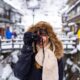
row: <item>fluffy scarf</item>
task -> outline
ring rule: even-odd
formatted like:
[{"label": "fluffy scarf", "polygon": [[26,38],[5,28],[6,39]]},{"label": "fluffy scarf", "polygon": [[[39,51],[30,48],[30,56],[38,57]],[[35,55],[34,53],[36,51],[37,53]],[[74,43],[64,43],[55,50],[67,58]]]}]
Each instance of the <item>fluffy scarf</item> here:
[{"label": "fluffy scarf", "polygon": [[[43,49],[38,46],[37,45],[38,51],[38,52],[35,57],[36,62],[43,67],[42,72],[42,80],[59,80],[58,67],[57,59],[54,53],[54,50],[52,51],[49,49],[50,45],[49,43],[44,49],[44,53],[43,54]],[[44,58],[44,56],[45,56],[45,57]]]}]

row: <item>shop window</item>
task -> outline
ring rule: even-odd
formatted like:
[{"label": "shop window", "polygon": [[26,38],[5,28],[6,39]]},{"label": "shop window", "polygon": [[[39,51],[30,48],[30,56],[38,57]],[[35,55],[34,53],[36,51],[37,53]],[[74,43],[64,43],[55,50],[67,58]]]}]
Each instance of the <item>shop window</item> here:
[{"label": "shop window", "polygon": [[0,7],[0,17],[2,18],[5,12],[3,8]]}]

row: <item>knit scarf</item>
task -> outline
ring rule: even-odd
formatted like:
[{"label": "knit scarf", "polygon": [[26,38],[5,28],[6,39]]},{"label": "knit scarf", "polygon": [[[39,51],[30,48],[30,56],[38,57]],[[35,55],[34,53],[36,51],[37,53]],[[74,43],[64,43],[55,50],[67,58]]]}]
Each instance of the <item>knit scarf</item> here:
[{"label": "knit scarf", "polygon": [[[42,70],[42,80],[59,80],[58,67],[57,59],[54,53],[54,50],[52,51],[49,49],[50,45],[49,43],[45,48],[44,46],[44,52],[43,54],[43,49],[38,46],[37,45],[38,51],[38,52],[35,57],[36,62],[43,67]],[[45,58],[44,56],[45,54]],[[43,58],[44,58],[44,59],[43,60]]]}]

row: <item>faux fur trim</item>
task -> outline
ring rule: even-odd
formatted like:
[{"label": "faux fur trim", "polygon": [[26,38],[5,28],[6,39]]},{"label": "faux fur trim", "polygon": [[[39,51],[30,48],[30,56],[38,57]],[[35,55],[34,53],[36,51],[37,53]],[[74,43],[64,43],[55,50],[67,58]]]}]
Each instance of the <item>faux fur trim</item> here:
[{"label": "faux fur trim", "polygon": [[40,29],[44,29],[47,30],[48,34],[49,37],[54,44],[55,46],[55,52],[54,52],[57,59],[61,59],[62,58],[64,54],[62,53],[64,53],[63,46],[61,42],[57,37],[56,33],[54,32],[52,27],[49,23],[44,21],[41,21],[36,24],[31,26],[28,30],[28,32],[33,32],[33,33],[39,29],[40,27]]}]

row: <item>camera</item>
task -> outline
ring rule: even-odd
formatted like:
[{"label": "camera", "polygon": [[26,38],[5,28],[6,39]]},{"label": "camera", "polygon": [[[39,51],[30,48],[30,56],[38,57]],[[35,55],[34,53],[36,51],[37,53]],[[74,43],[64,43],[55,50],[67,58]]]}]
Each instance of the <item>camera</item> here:
[{"label": "camera", "polygon": [[40,42],[41,38],[42,39],[38,34],[34,33],[32,35],[32,40],[35,42]]},{"label": "camera", "polygon": [[26,32],[25,34],[24,32],[24,37],[23,38],[24,44],[32,44],[32,42],[40,42],[41,38],[40,36],[35,33],[30,32]]},{"label": "camera", "polygon": [[34,32],[28,32],[24,33],[24,38],[23,39],[25,44],[32,44],[32,42],[41,43],[39,42],[43,41],[42,37],[40,36],[44,36],[48,35],[47,31],[43,29],[38,29],[38,30],[33,33]]}]

